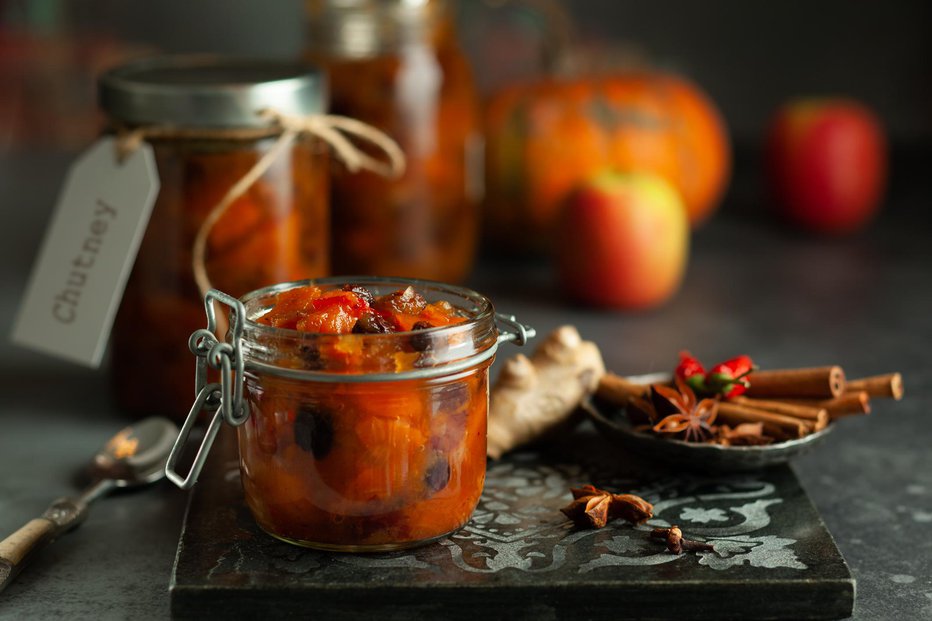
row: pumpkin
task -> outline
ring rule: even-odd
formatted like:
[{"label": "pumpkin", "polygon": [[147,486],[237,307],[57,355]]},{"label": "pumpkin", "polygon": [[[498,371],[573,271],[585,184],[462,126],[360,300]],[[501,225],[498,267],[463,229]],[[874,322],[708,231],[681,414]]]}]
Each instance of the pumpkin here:
[{"label": "pumpkin", "polygon": [[730,149],[726,128],[713,103],[696,86],[682,78],[667,74],[642,73],[595,78],[564,80],[551,79],[508,88],[492,99],[487,110],[486,200],[488,233],[494,242],[521,249],[530,245],[543,246],[552,236],[559,209],[566,196],[585,179],[606,168],[629,172],[650,172],[662,176],[681,192],[693,228],[704,220],[718,207],[730,175]]}]

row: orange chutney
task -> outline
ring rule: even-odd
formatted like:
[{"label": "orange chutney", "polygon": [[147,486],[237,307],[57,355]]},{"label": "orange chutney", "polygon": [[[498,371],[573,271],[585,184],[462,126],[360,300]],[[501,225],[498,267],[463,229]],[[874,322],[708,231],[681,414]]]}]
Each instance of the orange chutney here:
[{"label": "orange chutney", "polygon": [[463,526],[478,502],[485,478],[488,371],[494,355],[498,335],[490,302],[464,289],[437,284],[373,279],[362,282],[328,280],[291,284],[246,295],[245,394],[250,416],[237,432],[246,501],[261,528],[280,539],[306,546],[342,551],[372,551],[398,549],[434,540]]}]

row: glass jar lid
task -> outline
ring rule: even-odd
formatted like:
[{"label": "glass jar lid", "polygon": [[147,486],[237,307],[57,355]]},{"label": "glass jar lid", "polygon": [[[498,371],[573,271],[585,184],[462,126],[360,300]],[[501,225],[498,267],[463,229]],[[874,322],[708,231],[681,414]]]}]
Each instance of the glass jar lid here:
[{"label": "glass jar lid", "polygon": [[272,108],[285,114],[302,115],[325,113],[327,97],[325,76],[321,70],[310,64],[274,60],[240,59],[198,55],[158,57],[124,64],[105,73],[99,80],[98,87],[100,105],[107,114],[121,122],[133,125],[153,124],[207,128],[258,127],[268,123],[255,113],[262,108]]},{"label": "glass jar lid", "polygon": [[392,52],[409,43],[426,41],[431,37],[436,26],[447,13],[448,8],[443,0],[306,0],[309,31],[308,45],[312,53],[328,57],[344,59],[361,59]]}]

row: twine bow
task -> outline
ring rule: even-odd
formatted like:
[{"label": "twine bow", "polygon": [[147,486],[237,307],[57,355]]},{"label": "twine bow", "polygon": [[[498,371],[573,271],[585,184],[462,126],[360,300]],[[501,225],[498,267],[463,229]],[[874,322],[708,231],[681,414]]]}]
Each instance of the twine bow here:
[{"label": "twine bow", "polygon": [[[224,137],[256,138],[277,135],[277,140],[269,149],[226,193],[223,197],[208,213],[198,230],[192,249],[192,270],[194,278],[202,296],[211,289],[205,261],[208,236],[216,224],[231,205],[247,191],[270,167],[279,156],[301,135],[314,136],[329,144],[351,173],[366,169],[386,178],[398,178],[405,170],[405,156],[396,142],[383,132],[372,126],[352,118],[326,114],[302,116],[285,114],[270,108],[263,108],[256,114],[270,123],[267,128],[227,130],[180,130],[175,128],[143,127],[120,133],[117,140],[118,157],[123,158],[138,148],[147,138]],[[370,156],[353,143],[351,138],[367,142],[379,149],[387,161]]]}]

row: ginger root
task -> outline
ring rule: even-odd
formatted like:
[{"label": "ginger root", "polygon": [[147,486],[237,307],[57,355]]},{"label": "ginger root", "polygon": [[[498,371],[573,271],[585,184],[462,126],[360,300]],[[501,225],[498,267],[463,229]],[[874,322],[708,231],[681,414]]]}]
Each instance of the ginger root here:
[{"label": "ginger root", "polygon": [[583,341],[574,325],[566,325],[558,328],[547,336],[530,358],[519,354],[507,360],[490,395],[487,454],[495,460],[509,450],[533,440],[568,419],[583,399],[597,389],[605,368],[599,349],[593,342]]}]

